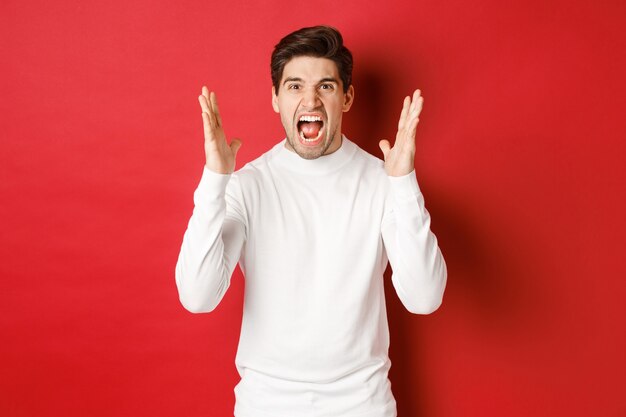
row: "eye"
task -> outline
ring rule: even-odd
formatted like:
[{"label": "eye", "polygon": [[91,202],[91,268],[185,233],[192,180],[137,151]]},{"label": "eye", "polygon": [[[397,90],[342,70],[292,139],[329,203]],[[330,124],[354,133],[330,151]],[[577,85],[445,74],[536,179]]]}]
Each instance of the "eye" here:
[{"label": "eye", "polygon": [[287,87],[287,89],[292,90],[298,90],[300,89],[300,85],[298,84],[289,84]]},{"label": "eye", "polygon": [[334,85],[329,83],[324,83],[326,84],[321,84],[319,88],[322,90],[326,90],[330,91],[335,89]]}]

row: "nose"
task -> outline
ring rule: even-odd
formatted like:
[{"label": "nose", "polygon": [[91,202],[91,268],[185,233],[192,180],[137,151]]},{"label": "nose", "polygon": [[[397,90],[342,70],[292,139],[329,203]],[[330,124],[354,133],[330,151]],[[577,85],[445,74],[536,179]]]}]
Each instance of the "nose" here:
[{"label": "nose", "polygon": [[318,93],[316,88],[307,88],[303,93],[302,99],[302,103],[303,107],[310,109],[316,108],[319,104],[319,98]]}]

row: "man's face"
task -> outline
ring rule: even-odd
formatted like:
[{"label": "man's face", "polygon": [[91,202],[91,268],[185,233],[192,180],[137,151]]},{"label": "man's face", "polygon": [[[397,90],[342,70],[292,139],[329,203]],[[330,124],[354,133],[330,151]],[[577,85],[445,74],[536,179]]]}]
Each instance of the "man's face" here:
[{"label": "man's face", "polygon": [[350,109],[354,95],[354,91],[351,85],[345,94],[336,64],[330,59],[305,56],[298,56],[291,59],[284,67],[278,93],[272,88],[272,103],[275,111],[280,114],[281,120],[286,133],[286,147],[306,159],[314,159],[337,150],[341,145],[341,128],[342,114]]}]

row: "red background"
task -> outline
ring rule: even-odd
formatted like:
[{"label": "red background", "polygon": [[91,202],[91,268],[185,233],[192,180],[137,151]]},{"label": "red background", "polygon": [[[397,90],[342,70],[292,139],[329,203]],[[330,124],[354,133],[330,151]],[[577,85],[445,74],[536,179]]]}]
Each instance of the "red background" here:
[{"label": "red background", "polygon": [[173,270],[203,164],[201,117],[197,99],[202,83],[218,91],[227,134],[243,138],[237,166],[255,158],[283,137],[282,126],[270,106],[269,56],[273,45],[287,32],[322,22],[339,27],[355,57],[356,104],[346,117],[346,135],[378,156],[377,140],[392,137],[403,96],[420,87],[426,103],[418,130],[417,173],[450,274],[443,306],[432,316],[414,316],[404,310],[390,286],[387,293],[391,333],[392,383],[401,416],[626,416],[624,240],[625,40],[626,7],[624,1],[430,1],[370,3],[352,1],[274,2],[110,2],[3,1],[0,7],[0,156],[1,276],[0,415],[5,416],[231,416],[237,377],[234,361],[241,317],[243,280],[238,274],[222,304],[210,315],[190,315],[178,302]]}]

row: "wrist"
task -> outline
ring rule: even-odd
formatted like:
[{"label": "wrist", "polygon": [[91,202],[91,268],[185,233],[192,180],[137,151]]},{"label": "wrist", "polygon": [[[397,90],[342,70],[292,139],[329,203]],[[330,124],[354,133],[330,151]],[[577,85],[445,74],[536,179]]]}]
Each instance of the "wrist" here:
[{"label": "wrist", "polygon": [[413,164],[405,163],[407,164],[396,164],[393,166],[385,166],[385,169],[388,175],[392,177],[402,177],[407,175],[414,171],[415,169]]}]

